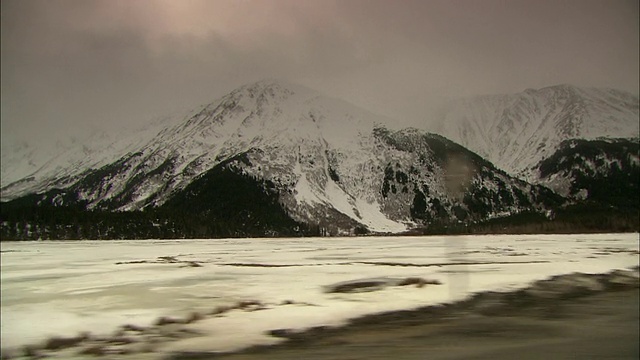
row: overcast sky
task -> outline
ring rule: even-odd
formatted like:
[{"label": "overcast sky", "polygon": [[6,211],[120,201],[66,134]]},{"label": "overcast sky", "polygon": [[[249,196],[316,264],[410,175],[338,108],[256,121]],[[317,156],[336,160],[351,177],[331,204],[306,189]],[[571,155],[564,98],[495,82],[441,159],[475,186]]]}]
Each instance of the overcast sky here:
[{"label": "overcast sky", "polygon": [[420,126],[428,122],[429,110],[446,98],[478,94],[514,92],[563,83],[585,86],[612,87],[638,94],[639,62],[639,12],[637,0],[415,0],[315,0],[1,0],[1,140],[35,138],[91,127],[112,128],[147,122],[156,117],[178,113],[205,104],[244,84],[266,78],[283,78],[343,99],[408,124]]}]

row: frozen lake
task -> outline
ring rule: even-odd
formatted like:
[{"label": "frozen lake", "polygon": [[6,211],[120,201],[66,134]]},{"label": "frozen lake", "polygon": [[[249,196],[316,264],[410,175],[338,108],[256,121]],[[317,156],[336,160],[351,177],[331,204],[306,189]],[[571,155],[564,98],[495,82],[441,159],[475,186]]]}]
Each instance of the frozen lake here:
[{"label": "frozen lake", "polygon": [[[600,273],[639,265],[639,234],[599,234],[595,235],[513,235],[402,237],[259,239],[29,242],[1,242],[1,341],[3,349],[40,341],[52,335],[71,336],[83,331],[99,334],[109,334],[122,324],[149,325],[160,316],[183,317],[194,311],[206,313],[219,306],[231,305],[246,301],[257,301],[265,305],[261,311],[230,311],[218,317],[196,324],[202,332],[212,335],[174,342],[167,348],[228,351],[256,343],[272,343],[277,339],[263,335],[264,331],[282,328],[299,328],[321,325],[337,325],[349,318],[382,311],[404,309],[459,300],[475,292],[490,290],[512,290],[549,276],[574,272]],[[349,280],[386,277],[391,278],[417,277],[441,281],[443,285],[413,286],[391,286],[377,291],[341,294],[323,292],[326,285]]]}]

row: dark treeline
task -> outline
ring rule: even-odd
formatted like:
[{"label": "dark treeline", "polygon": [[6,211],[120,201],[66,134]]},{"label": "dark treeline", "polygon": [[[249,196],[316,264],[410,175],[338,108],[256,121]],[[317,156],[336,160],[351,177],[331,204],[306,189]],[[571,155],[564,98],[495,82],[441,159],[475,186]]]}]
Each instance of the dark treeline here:
[{"label": "dark treeline", "polygon": [[263,237],[290,237],[320,235],[319,226],[311,226],[292,220],[279,202],[274,184],[247,176],[238,174],[226,167],[221,167],[207,173],[173,196],[168,202],[158,207],[150,206],[141,211],[114,211],[110,209],[85,210],[87,204],[71,196],[65,196],[65,205],[43,200],[60,198],[60,190],[41,195],[31,195],[0,204],[0,240],[72,239],[115,239],[192,238]]},{"label": "dark treeline", "polygon": [[[320,226],[311,226],[294,222],[290,218],[263,222],[257,218],[255,222],[243,222],[239,217],[234,220],[218,218],[208,218],[187,212],[175,212],[171,213],[155,210],[120,212],[98,211],[87,211],[70,207],[37,207],[8,210],[3,206],[0,212],[0,240],[22,240],[127,239],[229,238],[240,237],[286,237],[321,236]],[[552,216],[535,212],[525,212],[507,217],[493,219],[476,223],[434,223],[426,228],[413,229],[403,235],[506,234],[569,233],[640,232],[640,214],[637,209],[620,209],[592,204],[588,206],[583,204],[570,206],[553,212]],[[353,231],[353,235],[367,235],[366,231]]]},{"label": "dark treeline", "polygon": [[195,214],[175,212],[171,214],[158,210],[115,212],[94,210],[90,211],[80,210],[70,207],[46,207],[24,208],[19,211],[9,211],[3,206],[0,212],[0,240],[27,240],[118,239],[157,239],[255,237],[284,237],[313,236],[319,234],[319,228],[308,226],[291,221],[266,223],[256,222],[227,221],[221,218],[208,218]]},{"label": "dark treeline", "polygon": [[432,235],[491,234],[554,234],[577,233],[640,232],[640,212],[634,208],[628,208],[624,209],[596,204],[577,204],[553,211],[550,216],[537,212],[524,212],[506,217],[497,218],[475,223],[435,224],[427,228],[417,229],[410,232],[411,234]]}]

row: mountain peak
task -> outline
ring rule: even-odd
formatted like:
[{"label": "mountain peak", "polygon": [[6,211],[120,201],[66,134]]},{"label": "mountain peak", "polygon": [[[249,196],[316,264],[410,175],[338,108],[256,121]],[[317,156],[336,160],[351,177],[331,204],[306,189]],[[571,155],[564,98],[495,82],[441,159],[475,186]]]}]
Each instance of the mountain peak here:
[{"label": "mountain peak", "polygon": [[626,101],[637,101],[638,96],[630,92],[612,88],[600,87],[583,87],[564,83],[566,84],[558,84],[537,89],[529,88],[523,91],[524,94],[533,95],[553,96],[564,95],[570,95],[591,98],[596,98],[604,96],[612,96],[626,99]]},{"label": "mountain peak", "polygon": [[291,97],[305,97],[303,98],[319,96],[319,94],[310,88],[294,83],[289,82],[285,80],[269,78],[243,85],[232,92],[231,95],[246,95],[252,98],[270,98],[274,99],[285,100]]},{"label": "mountain peak", "polygon": [[558,84],[544,87],[540,89],[541,91],[545,90],[566,91],[575,91],[579,89],[580,88],[571,84],[565,83],[563,84]]},{"label": "mountain peak", "polygon": [[529,88],[523,91],[523,93],[532,96],[548,96],[577,95],[583,93],[586,89],[581,88],[570,84],[558,84],[544,87],[537,89]]}]

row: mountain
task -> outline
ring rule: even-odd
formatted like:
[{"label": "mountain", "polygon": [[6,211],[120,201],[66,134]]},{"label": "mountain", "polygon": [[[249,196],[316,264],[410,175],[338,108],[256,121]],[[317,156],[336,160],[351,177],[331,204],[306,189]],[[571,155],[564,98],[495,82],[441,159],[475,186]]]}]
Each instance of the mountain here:
[{"label": "mountain", "polygon": [[638,97],[626,92],[610,89],[580,88],[568,85],[558,85],[535,90],[529,89],[517,94],[484,96],[454,101],[446,106],[434,123],[433,131],[449,138],[477,153],[495,164],[503,170],[529,181],[538,182],[536,166],[539,162],[552,156],[560,147],[563,141],[571,139],[624,138],[637,138],[639,134],[639,102]]},{"label": "mountain", "polygon": [[540,179],[540,183],[552,189],[556,192],[564,196],[582,200],[595,201],[600,203],[628,208],[638,208],[640,196],[640,146],[637,139],[603,139],[593,140],[573,139],[563,141],[556,152],[549,157],[539,162],[534,168],[533,174]]},{"label": "mountain", "polygon": [[156,135],[158,128],[168,123],[169,119],[159,119],[137,129],[130,129],[117,133],[110,133],[102,131],[96,131],[81,139],[76,136],[71,137],[65,141],[45,139],[40,141],[36,145],[24,142],[18,143],[2,143],[0,170],[0,198],[5,201],[30,193],[41,192],[54,187],[60,188],[75,183],[86,169],[101,167],[117,160],[129,152],[139,148]]},{"label": "mountain", "polygon": [[[126,213],[148,225],[148,230],[135,230],[132,236],[162,236],[162,230],[170,236],[271,236],[313,232],[332,235],[369,232],[400,232],[410,228],[443,223],[472,222],[530,210],[544,211],[562,200],[547,189],[513,178],[474,153],[443,137],[411,129],[392,131],[383,126],[390,121],[337,99],[329,98],[307,88],[278,81],[262,81],[244,86],[184,117],[172,119],[145,131],[145,136],[131,135],[116,142],[109,142],[84,156],[70,150],[60,155],[53,166],[45,167],[2,187],[3,199],[13,199],[3,205],[3,218],[46,209],[48,215],[56,208],[77,209],[97,214]],[[25,235],[18,218],[5,229]],[[112,226],[104,231],[118,237],[118,229]],[[66,228],[82,227],[76,218]],[[120,228],[139,228],[125,219],[126,225]]]}]

